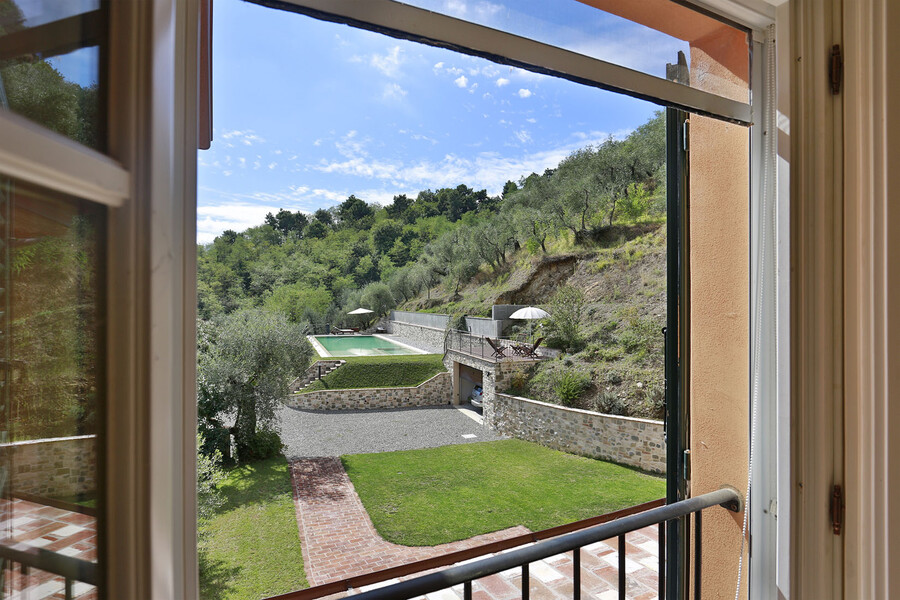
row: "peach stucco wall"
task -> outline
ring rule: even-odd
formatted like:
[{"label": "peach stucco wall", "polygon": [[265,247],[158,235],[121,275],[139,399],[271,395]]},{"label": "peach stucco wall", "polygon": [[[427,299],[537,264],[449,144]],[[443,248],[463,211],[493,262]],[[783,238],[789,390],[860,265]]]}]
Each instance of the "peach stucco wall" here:
[{"label": "peach stucco wall", "polygon": [[[691,412],[692,495],[699,495],[729,485],[746,493],[749,416],[749,178],[749,132],[747,128],[692,114],[690,118],[690,180],[691,358],[690,362]],[[742,516],[717,509],[704,514],[703,549],[705,558],[703,572],[703,598],[734,598],[740,550]],[[692,68],[696,60],[703,63],[705,75],[733,89],[746,84],[735,80],[733,73],[724,69],[716,75],[716,65],[701,51],[692,48]]]}]

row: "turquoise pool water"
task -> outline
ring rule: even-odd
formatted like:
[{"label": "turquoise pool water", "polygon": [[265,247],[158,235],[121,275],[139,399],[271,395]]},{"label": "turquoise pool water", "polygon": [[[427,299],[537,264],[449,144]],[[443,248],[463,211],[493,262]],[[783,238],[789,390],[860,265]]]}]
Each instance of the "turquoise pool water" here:
[{"label": "turquoise pool water", "polygon": [[[332,356],[366,356],[389,355],[405,355],[418,354],[422,352],[377,336],[357,335],[348,335],[346,336],[315,336],[315,340]],[[322,355],[321,349],[316,349]]]}]

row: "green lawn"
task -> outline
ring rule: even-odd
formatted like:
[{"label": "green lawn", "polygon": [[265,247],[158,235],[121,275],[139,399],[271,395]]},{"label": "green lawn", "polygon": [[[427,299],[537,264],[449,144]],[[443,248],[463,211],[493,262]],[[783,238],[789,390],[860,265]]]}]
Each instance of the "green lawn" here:
[{"label": "green lawn", "polygon": [[271,459],[237,467],[229,471],[227,480],[221,488],[226,499],[225,503],[203,528],[200,545],[201,599],[253,600],[308,587],[303,565],[298,529],[292,497],[288,465],[283,455]]},{"label": "green lawn", "polygon": [[516,525],[523,525],[535,531],[602,514],[662,497],[665,493],[665,479],[614,464],[568,454],[519,440],[500,441],[447,446],[433,449],[342,456],[342,461],[378,532],[388,541],[409,546],[429,546],[454,541]]},{"label": "green lawn", "polygon": [[380,356],[368,357],[348,357],[345,364],[321,380],[313,382],[304,392],[326,389],[345,389],[391,387],[406,387],[417,386],[437,374],[446,370],[442,362],[442,355],[438,354],[423,355]]}]

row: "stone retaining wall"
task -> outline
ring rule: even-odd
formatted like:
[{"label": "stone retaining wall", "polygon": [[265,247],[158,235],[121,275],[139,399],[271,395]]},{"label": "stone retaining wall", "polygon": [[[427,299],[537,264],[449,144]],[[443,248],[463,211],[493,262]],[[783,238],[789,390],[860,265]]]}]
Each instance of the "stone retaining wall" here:
[{"label": "stone retaining wall", "polygon": [[401,337],[415,344],[421,344],[424,348],[428,348],[441,350],[444,346],[444,329],[440,329],[394,321],[390,321],[389,329],[390,333]]},{"label": "stone retaining wall", "polygon": [[491,410],[485,412],[485,421],[495,430],[503,434],[530,441],[555,449],[575,454],[603,459],[657,473],[664,473],[666,469],[666,454],[663,423],[659,421],[602,414],[550,404],[529,399],[497,393],[493,399]]},{"label": "stone retaining wall", "polygon": [[294,408],[312,410],[349,410],[394,408],[450,404],[451,398],[452,386],[451,373],[443,372],[415,387],[349,389],[335,390],[322,390],[292,395],[285,400],[286,405]]},{"label": "stone retaining wall", "polygon": [[95,435],[33,440],[3,444],[0,444],[0,453],[11,453],[12,469],[11,483],[14,492],[27,493],[42,496],[65,496],[96,491],[96,472],[97,452]]}]

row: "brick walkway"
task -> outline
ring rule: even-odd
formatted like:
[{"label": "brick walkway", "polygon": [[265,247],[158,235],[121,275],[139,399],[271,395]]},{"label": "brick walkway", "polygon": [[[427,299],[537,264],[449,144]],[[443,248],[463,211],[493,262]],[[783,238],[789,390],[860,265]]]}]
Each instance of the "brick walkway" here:
[{"label": "brick walkway", "polygon": [[[95,517],[22,500],[0,500],[0,531],[11,532],[11,540],[4,540],[4,544],[20,549],[40,548],[88,561],[97,561],[96,548],[97,538]],[[3,598],[36,600],[64,598],[64,579],[43,571],[32,570],[25,577],[17,567],[14,571],[7,569],[4,575],[4,585],[0,594]],[[93,600],[97,596],[95,587],[81,582],[73,582],[73,598],[80,600]]]},{"label": "brick walkway", "polygon": [[[386,542],[378,535],[338,458],[316,458],[291,462],[292,481],[305,569],[310,586],[319,585],[528,533],[522,526],[430,548],[400,546]],[[656,527],[648,527],[626,536],[626,594],[630,600],[649,600],[657,598],[658,537]],[[582,552],[582,597],[609,600],[618,599],[618,555],[616,539],[586,546]],[[572,597],[572,557],[567,553],[530,564],[530,596],[536,600],[559,600]],[[473,586],[473,600],[510,600],[521,596],[521,570],[513,569],[476,581]],[[427,595],[427,600],[457,600],[462,598],[462,586]],[[365,591],[398,582],[393,579],[359,589]],[[331,598],[353,595],[354,591]]]}]

